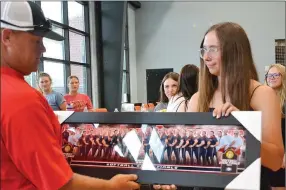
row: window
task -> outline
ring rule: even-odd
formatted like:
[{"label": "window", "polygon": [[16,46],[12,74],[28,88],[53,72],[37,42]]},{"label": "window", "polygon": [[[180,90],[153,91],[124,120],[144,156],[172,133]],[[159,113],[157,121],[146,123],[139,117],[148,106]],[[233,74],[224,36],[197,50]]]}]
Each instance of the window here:
[{"label": "window", "polygon": [[48,61],[44,61],[44,72],[48,73],[50,75],[52,79],[52,83],[53,89],[54,90],[63,94],[66,94],[65,83],[65,77],[66,79],[65,72],[65,66],[63,63],[57,62]]},{"label": "window", "polygon": [[[43,59],[39,69],[40,72],[46,72],[50,74],[52,79],[52,86],[54,90],[64,94],[68,93],[67,82],[67,77],[71,75],[75,75],[79,78],[80,86],[79,92],[87,94],[91,99],[91,84],[90,69],[90,50],[89,46],[90,42],[89,23],[88,2],[76,1],[64,1],[42,2],[36,1],[37,4],[40,5],[46,17],[51,20],[52,26],[52,30],[64,36],[65,40],[60,42],[47,39],[44,38],[44,44],[46,48],[46,51],[43,55]],[[35,84],[36,73],[32,73],[31,75],[26,77],[26,81],[34,87],[36,87]]]},{"label": "window", "polygon": [[86,90],[86,85],[83,84],[86,84],[87,80],[86,73],[85,75],[86,71],[86,67],[78,65],[71,65],[71,75],[74,75],[78,77],[79,79],[79,92],[82,93],[86,93],[87,89]]},{"label": "window", "polygon": [[275,62],[278,63],[285,65],[285,58],[286,52],[285,43],[285,39],[281,39],[279,40],[275,40]]},{"label": "window", "polygon": [[122,103],[130,103],[130,80],[129,57],[129,50],[128,33],[128,15],[126,15],[126,19],[125,34],[124,45],[123,62],[123,68],[122,85]]},{"label": "window", "polygon": [[32,87],[37,88],[38,87],[37,82],[37,72],[34,72],[30,74],[31,75],[25,76],[25,78],[26,82],[32,86]]}]

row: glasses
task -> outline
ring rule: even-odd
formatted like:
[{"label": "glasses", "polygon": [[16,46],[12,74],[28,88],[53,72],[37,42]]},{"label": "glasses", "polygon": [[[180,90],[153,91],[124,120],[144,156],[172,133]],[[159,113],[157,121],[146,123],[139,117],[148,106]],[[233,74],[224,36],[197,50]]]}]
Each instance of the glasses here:
[{"label": "glasses", "polygon": [[279,73],[273,73],[271,74],[266,74],[265,77],[269,79],[269,78],[276,79],[280,77],[282,75]]},{"label": "glasses", "polygon": [[200,48],[199,53],[200,51],[200,58],[204,59],[203,58],[206,52],[207,54],[208,52],[209,57],[211,57],[216,56],[218,52],[220,49],[219,47],[214,46],[212,47],[208,47],[210,48],[204,47],[205,48]]}]

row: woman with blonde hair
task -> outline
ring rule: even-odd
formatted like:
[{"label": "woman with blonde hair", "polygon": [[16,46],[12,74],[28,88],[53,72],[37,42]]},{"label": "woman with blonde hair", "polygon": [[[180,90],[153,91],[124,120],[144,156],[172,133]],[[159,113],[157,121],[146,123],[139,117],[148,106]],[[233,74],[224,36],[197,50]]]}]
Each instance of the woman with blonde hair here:
[{"label": "woman with blonde hair", "polygon": [[66,110],[66,102],[62,94],[53,90],[52,87],[52,80],[51,76],[47,73],[41,72],[38,77],[38,82],[39,90],[44,96],[54,111]]},{"label": "woman with blonde hair", "polygon": [[[286,96],[285,98],[286,88],[286,75],[285,68],[286,67],[281,64],[271,64],[265,76],[265,84],[274,89],[280,100],[280,105],[282,113],[282,117],[284,117],[284,119],[282,119],[281,128],[282,126],[282,134],[284,146],[285,148],[285,102]],[[276,172],[270,171],[269,173],[270,183],[272,187],[272,190],[285,190],[285,154],[284,157],[281,168],[277,171]]]},{"label": "woman with blonde hair", "polygon": [[280,104],[282,112],[282,113],[285,117],[285,109],[286,91],[286,81],[285,66],[284,66],[281,64],[273,64],[269,66],[267,73],[265,76],[265,84],[269,86],[275,90],[280,100]]}]

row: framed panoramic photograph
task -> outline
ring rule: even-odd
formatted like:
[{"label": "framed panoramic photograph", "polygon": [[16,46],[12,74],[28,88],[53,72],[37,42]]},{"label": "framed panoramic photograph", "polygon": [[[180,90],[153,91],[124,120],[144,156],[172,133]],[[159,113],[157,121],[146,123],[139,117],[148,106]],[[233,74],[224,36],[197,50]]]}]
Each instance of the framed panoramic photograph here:
[{"label": "framed panoramic photograph", "polygon": [[95,177],[109,179],[113,176],[120,173],[124,174],[131,173],[137,174],[139,183],[144,184],[172,184],[189,187],[213,187],[229,189],[260,189],[260,175],[261,160],[260,156],[261,136],[261,112],[233,112],[229,117],[218,119],[213,118],[211,113],[155,113],[151,112],[145,113],[136,112],[94,113],[85,113],[66,111],[60,111],[56,113],[62,126],[62,151],[73,170],[78,173]]}]

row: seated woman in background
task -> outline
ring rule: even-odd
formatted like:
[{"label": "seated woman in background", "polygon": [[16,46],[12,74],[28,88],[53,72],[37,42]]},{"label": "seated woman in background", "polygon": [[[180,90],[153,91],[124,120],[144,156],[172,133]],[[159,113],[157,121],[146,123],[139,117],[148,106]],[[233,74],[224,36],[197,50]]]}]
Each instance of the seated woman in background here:
[{"label": "seated woman in background", "polygon": [[[280,106],[283,119],[281,124],[282,130],[282,134],[284,146],[285,148],[285,112],[286,86],[286,82],[285,84],[286,77],[285,66],[284,66],[280,64],[274,64],[269,67],[269,69],[266,74],[265,77],[265,84],[274,89],[280,100]],[[270,185],[272,186],[272,190],[285,190],[285,155],[284,153],[284,158],[280,169],[276,172],[270,171],[269,172]]]},{"label": "seated woman in background", "polygon": [[175,95],[178,91],[178,82],[179,74],[174,72],[169,72],[171,73],[166,74],[163,79],[160,86],[160,101],[156,106],[154,109],[154,111],[161,111],[167,109],[168,103],[170,98]]},{"label": "seated woman in background", "polygon": [[40,73],[38,77],[38,84],[40,92],[42,93],[47,100],[49,104],[52,108],[55,111],[66,110],[66,102],[62,94],[53,90],[51,86],[52,84],[52,80],[49,74],[47,73]]},{"label": "seated woman in background", "polygon": [[188,101],[190,100],[194,93],[196,93],[198,89],[198,82],[199,68],[196,66],[191,64],[187,64],[181,69],[179,81],[179,93],[172,97],[171,98],[168,104],[167,111],[168,112],[186,112],[187,110]]},{"label": "seated woman in background", "polygon": [[69,94],[67,94],[63,97],[66,99],[68,107],[73,110],[79,112],[87,111],[92,112],[93,110],[92,102],[88,96],[84,94],[78,93],[79,85],[79,80],[77,76],[69,76],[67,80],[68,84],[69,92]]}]

